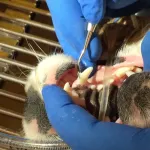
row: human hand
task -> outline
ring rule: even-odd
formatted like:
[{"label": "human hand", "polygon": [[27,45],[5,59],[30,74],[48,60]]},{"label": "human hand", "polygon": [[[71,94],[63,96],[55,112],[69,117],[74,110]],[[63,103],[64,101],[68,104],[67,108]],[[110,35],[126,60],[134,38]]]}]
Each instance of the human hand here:
[{"label": "human hand", "polygon": [[[118,17],[128,15],[130,15],[140,10],[143,6],[141,6],[140,1],[132,0],[124,0],[120,1],[116,0],[83,0],[46,0],[47,4],[51,14],[56,33],[56,34],[65,54],[71,56],[77,61],[79,57],[82,49],[83,49],[84,44],[87,33],[86,27],[88,22],[95,24],[99,23],[103,18],[105,15],[109,17]],[[102,48],[101,43],[96,34],[94,34],[92,38],[88,48],[83,57],[81,61],[81,67],[82,71],[88,67],[94,67],[93,71],[91,75],[96,71],[96,62],[100,57],[102,52]]]},{"label": "human hand", "polygon": [[[65,54],[71,56],[76,60],[78,60],[80,54],[82,49],[83,49],[84,44],[87,33],[86,26],[87,25],[87,21],[89,21],[92,23],[98,23],[101,18],[102,18],[105,11],[103,0],[96,0],[92,1],[86,0],[87,1],[73,0],[56,0],[58,1],[47,0],[48,7],[49,7],[56,33],[60,43],[63,49]],[[96,61],[99,59],[102,52],[102,49],[100,41],[97,37],[95,33],[92,38],[88,48],[82,59],[81,64],[82,71],[83,70],[88,67],[93,66],[96,71]]]},{"label": "human hand", "polygon": [[143,71],[150,71],[150,31],[148,31],[145,36],[143,40],[141,45],[141,49],[143,60],[144,66]]}]

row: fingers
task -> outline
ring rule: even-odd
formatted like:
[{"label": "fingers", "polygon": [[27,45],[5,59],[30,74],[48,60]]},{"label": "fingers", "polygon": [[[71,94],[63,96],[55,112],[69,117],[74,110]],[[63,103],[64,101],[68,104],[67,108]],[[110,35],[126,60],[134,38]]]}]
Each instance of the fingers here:
[{"label": "fingers", "polygon": [[[86,20],[81,16],[83,16],[81,8],[77,0],[63,0],[51,1],[47,0],[48,7],[52,16],[53,23],[55,28],[56,34],[65,54],[68,55],[72,56],[75,60],[78,60],[80,53],[83,48],[87,33],[86,28],[86,24],[87,20]],[[84,68],[83,70],[91,65],[91,63],[93,67],[95,63],[99,58],[102,52],[101,44],[97,36],[93,35],[87,51],[85,53],[83,57],[82,61]],[[99,3],[99,0],[94,0],[93,5],[97,4],[96,1]],[[86,3],[90,3],[92,2],[83,1],[82,6],[84,2]],[[88,13],[87,9],[85,8]],[[96,7],[98,6],[93,6]]]},{"label": "fingers", "polygon": [[89,76],[90,79],[94,74],[95,74],[97,70],[97,66],[95,62],[96,61],[92,62],[88,61],[90,60],[84,59],[83,58],[82,62],[81,66],[82,64],[81,70],[82,72],[87,69],[87,68],[92,67],[93,69]]},{"label": "fingers", "polygon": [[83,0],[85,1],[81,0],[78,0],[78,1],[80,4],[82,11],[83,14],[87,21],[91,22],[91,23],[95,24],[99,23],[100,20],[104,17],[106,6],[105,2],[107,1],[103,0],[91,0],[93,1],[89,0]]},{"label": "fingers", "polygon": [[150,71],[150,31],[148,31],[145,36],[141,45],[142,57],[143,57],[144,67],[144,71]]}]

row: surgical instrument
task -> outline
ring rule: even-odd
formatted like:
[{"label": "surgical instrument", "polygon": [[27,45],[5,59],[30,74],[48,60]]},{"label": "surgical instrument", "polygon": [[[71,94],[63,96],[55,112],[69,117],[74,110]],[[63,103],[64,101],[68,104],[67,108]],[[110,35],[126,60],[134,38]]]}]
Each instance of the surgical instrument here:
[{"label": "surgical instrument", "polygon": [[95,31],[95,30],[97,26],[97,24],[93,25],[92,23],[88,23],[87,28],[88,33],[87,34],[84,46],[82,51],[81,52],[81,53],[78,60],[77,68],[78,72],[78,77],[81,71],[80,66],[80,64],[81,60],[83,56],[86,51],[87,48],[89,44],[94,31]]}]

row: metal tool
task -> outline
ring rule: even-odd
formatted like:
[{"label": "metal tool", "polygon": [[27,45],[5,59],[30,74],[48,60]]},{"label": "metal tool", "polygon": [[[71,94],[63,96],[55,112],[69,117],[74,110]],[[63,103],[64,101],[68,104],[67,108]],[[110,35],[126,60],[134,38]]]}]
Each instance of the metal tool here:
[{"label": "metal tool", "polygon": [[95,30],[97,26],[97,24],[93,25],[92,23],[88,23],[87,28],[88,33],[87,34],[84,46],[82,51],[81,52],[80,57],[79,57],[77,66],[78,74],[79,76],[80,71],[81,73],[80,64],[81,60],[90,42],[92,35]]}]

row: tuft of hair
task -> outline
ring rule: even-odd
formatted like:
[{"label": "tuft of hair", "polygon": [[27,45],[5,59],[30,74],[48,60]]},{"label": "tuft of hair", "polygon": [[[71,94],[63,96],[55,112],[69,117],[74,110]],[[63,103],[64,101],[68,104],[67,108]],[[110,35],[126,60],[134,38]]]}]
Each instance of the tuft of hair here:
[{"label": "tuft of hair", "polygon": [[118,91],[117,98],[117,104],[119,116],[123,123],[128,125],[144,128],[150,127],[150,73],[148,72],[144,72],[140,73],[134,74],[127,78],[126,80]]}]

